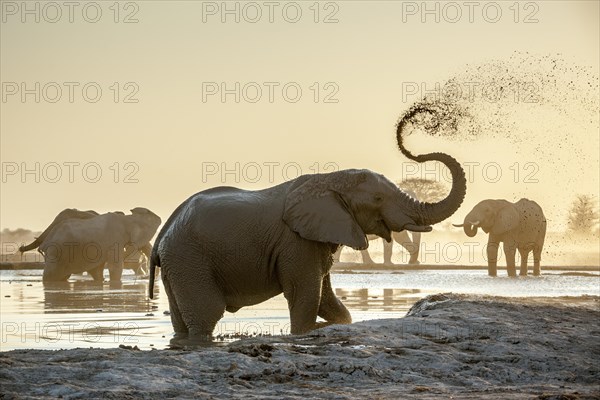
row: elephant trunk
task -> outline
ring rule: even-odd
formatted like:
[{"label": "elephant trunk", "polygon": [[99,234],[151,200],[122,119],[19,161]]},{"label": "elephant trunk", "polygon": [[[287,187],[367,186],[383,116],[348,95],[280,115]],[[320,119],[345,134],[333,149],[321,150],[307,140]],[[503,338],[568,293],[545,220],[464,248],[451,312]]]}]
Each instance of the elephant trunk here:
[{"label": "elephant trunk", "polygon": [[463,229],[465,233],[468,237],[474,237],[477,233],[478,227],[475,225],[473,225],[465,221],[464,226],[463,224]]},{"label": "elephant trunk", "polygon": [[32,250],[39,247],[43,241],[44,237],[47,235],[48,231],[48,229],[45,231],[31,243],[28,245],[21,245],[18,250],[22,253]]},{"label": "elephant trunk", "polygon": [[437,161],[441,162],[451,171],[452,179],[452,187],[450,193],[442,201],[435,203],[421,202],[414,199],[408,208],[413,210],[412,216],[417,224],[422,225],[432,225],[440,222],[450,217],[459,208],[463,201],[466,194],[466,182],[465,173],[459,162],[452,157],[444,153],[430,153],[422,155],[414,155],[404,147],[402,134],[406,125],[417,113],[422,111],[417,108],[413,108],[402,117],[398,124],[396,133],[398,146],[403,155],[412,160],[422,163],[428,161]]}]

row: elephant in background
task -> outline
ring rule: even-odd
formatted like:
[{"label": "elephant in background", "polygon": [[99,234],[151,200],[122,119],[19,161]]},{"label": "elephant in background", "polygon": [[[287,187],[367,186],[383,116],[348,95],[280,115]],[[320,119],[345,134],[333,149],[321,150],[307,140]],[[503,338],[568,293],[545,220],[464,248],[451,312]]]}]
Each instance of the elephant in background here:
[{"label": "elephant in background", "polygon": [[[392,241],[388,242],[382,239],[384,251],[384,265],[394,265],[391,259],[393,254],[393,243],[396,242],[406,249],[410,255],[410,258],[408,264],[414,265],[419,264],[418,257],[421,238],[421,232],[411,232],[412,240],[407,231],[400,232],[392,232]],[[360,251],[363,264],[375,264],[369,253],[369,251],[365,249]],[[340,261],[341,252],[344,246],[340,245],[333,257],[335,263]],[[370,241],[380,239],[377,235],[367,235],[367,239]]]},{"label": "elephant in background", "polygon": [[[411,232],[412,240],[407,231],[403,231],[399,232],[392,232],[392,241],[388,242],[382,239],[384,251],[384,265],[393,265],[391,258],[393,253],[393,243],[395,242],[399,244],[407,250],[410,256],[408,263],[412,265],[419,264],[418,258],[421,238],[421,232]],[[369,251],[366,249],[360,251],[363,263],[374,264],[375,263],[370,256]],[[335,263],[340,261],[341,252],[344,246],[340,245],[333,257]],[[404,190],[408,195],[417,200],[416,194],[410,190]],[[378,239],[379,237],[375,235],[367,235],[368,240],[370,241]]]},{"label": "elephant in background", "polygon": [[87,219],[92,218],[99,215],[96,211],[90,210],[84,211],[80,211],[76,209],[65,209],[58,214],[53,221],[33,242],[28,245],[20,246],[19,251],[22,253],[38,248],[55,226],[57,226],[61,222],[68,219]]},{"label": "elephant in background", "polygon": [[128,215],[119,212],[115,213],[108,213],[85,219],[67,219],[60,222],[50,230],[39,247],[39,251],[44,255],[45,265],[43,277],[43,281],[63,281],[69,278],[71,274],[80,273],[87,271],[96,281],[102,281],[104,267],[107,263],[111,281],[120,281],[127,249],[139,250],[146,254],[150,254],[151,250],[150,240],[154,235],[162,220],[155,214],[146,208],[138,207],[131,210],[132,214]]},{"label": "elephant in background", "polygon": [[457,227],[463,227],[465,234],[470,237],[474,237],[479,226],[485,233],[489,233],[487,249],[488,265],[488,272],[490,276],[497,276],[498,244],[502,241],[506,259],[508,275],[512,277],[516,276],[515,256],[518,249],[521,258],[520,275],[527,276],[527,264],[529,252],[533,252],[533,275],[540,276],[540,260],[546,232],[546,220],[541,207],[535,202],[524,198],[515,203],[504,200],[495,200],[489,199],[481,201],[465,216],[463,224],[453,224]]},{"label": "elephant in background", "polygon": [[[431,231],[431,225],[447,219],[458,209],[466,193],[465,172],[455,159],[443,152],[414,156],[402,147],[400,131],[404,125],[399,124],[397,138],[401,151],[418,162],[438,160],[451,170],[453,181],[452,189],[446,198],[436,203],[422,203],[412,198],[383,176],[368,170],[345,170],[323,174],[305,175],[270,188],[254,191],[228,187],[216,187],[195,194],[176,208],[159,233],[153,247],[150,262],[150,299],[154,285],[155,268],[160,266],[163,283],[168,297],[174,331],[173,344],[193,344],[211,339],[213,330],[225,311],[234,312],[243,307],[260,303],[283,292],[289,307],[292,334],[300,334],[331,323],[350,323],[352,319],[349,312],[333,291],[329,272],[333,262],[332,255],[341,244],[361,250],[368,247],[367,234],[373,234],[390,241],[392,232],[411,231],[422,232]],[[326,321],[317,323],[317,315]]]},{"label": "elephant in background", "polygon": [[[89,219],[100,215],[99,213],[93,210],[81,211],[74,209],[65,209],[58,214],[50,225],[30,244],[20,246],[19,251],[22,253],[38,248],[44,241],[48,235],[57,225],[66,220],[71,219]],[[124,267],[128,269],[132,269],[136,275],[145,275],[147,272],[147,263],[141,259],[140,251],[129,246],[124,250],[126,251],[125,258]],[[151,247],[150,243],[141,247],[146,251],[144,254],[148,260],[150,256]],[[113,213],[125,215],[123,212],[117,211]]]}]

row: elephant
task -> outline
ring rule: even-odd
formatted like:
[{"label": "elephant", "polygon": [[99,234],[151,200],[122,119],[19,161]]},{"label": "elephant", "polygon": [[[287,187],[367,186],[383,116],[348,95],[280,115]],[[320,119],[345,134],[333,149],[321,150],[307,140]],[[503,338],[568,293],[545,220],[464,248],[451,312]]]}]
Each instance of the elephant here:
[{"label": "elephant", "polygon": [[[52,230],[56,226],[63,221],[70,219],[88,219],[100,215],[99,213],[93,210],[81,211],[74,209],[65,209],[58,214],[50,225],[30,244],[20,246],[19,251],[22,253],[38,248]],[[145,275],[147,272],[147,267],[143,261],[140,261],[140,252],[131,247],[126,248],[125,261],[125,268],[133,270],[136,275]],[[150,256],[151,246],[149,242],[148,244],[141,247],[147,251],[145,255],[148,260]],[[123,212],[116,211],[113,213],[125,215]]]},{"label": "elephant", "polygon": [[[212,332],[225,311],[234,313],[243,307],[257,304],[282,293],[288,304],[292,334],[301,334],[322,326],[338,323],[351,323],[352,319],[349,311],[335,295],[331,285],[330,270],[333,262],[332,255],[341,244],[360,250],[368,247],[367,234],[374,234],[390,242],[392,231],[431,232],[431,225],[447,219],[458,209],[466,194],[466,183],[464,171],[458,161],[443,152],[415,156],[403,147],[401,132],[403,125],[399,123],[397,133],[398,145],[402,153],[419,162],[434,160],[444,163],[451,171],[453,180],[452,189],[446,198],[437,203],[422,203],[412,198],[383,176],[368,170],[350,169],[327,173],[304,175],[272,187],[256,191],[227,187],[215,187],[194,194],[177,207],[157,235],[150,260],[149,297],[152,299],[156,267],[161,268],[162,279],[169,302],[171,320],[175,333],[170,342],[175,345],[193,345],[212,340]],[[316,322],[319,315],[324,321]]]},{"label": "elephant", "polygon": [[[419,264],[418,257],[421,238],[421,232],[411,232],[412,240],[407,231],[402,231],[400,232],[392,232],[392,241],[390,242],[383,240],[384,256],[384,265],[393,265],[392,261],[393,245],[394,242],[398,243],[408,251],[410,255],[408,263],[412,265]],[[368,250],[361,250],[362,262],[369,264],[375,264],[370,255]],[[334,262],[339,262],[343,245],[340,245],[333,257]],[[408,195],[416,199],[416,194],[410,190],[404,190]],[[370,241],[378,239],[379,237],[375,235],[367,235],[367,239]]]},{"label": "elephant", "polygon": [[104,266],[108,265],[111,282],[120,282],[127,249],[141,250],[145,254],[151,254],[151,246],[149,242],[156,232],[161,222],[160,217],[144,207],[137,207],[131,210],[132,214],[128,215],[118,212],[99,215],[86,219],[67,219],[60,222],[49,232],[39,247],[39,251],[45,256],[45,266],[43,276],[43,281],[63,281],[69,278],[71,274],[87,271],[96,281],[102,282]]},{"label": "elephant", "polygon": [[44,230],[40,236],[36,238],[33,242],[28,245],[24,246],[20,246],[19,251],[22,253],[38,248],[48,235],[51,230],[57,225],[61,222],[68,219],[87,219],[92,218],[100,214],[95,211],[91,210],[85,211],[80,211],[76,209],[65,209],[58,214],[50,225]]},{"label": "elephant", "polygon": [[[390,242],[383,240],[384,256],[384,260],[383,264],[388,266],[394,264],[391,259],[393,252],[393,243],[396,242],[405,248],[410,253],[410,258],[407,264],[415,265],[419,264],[418,258],[421,235],[421,232],[411,232],[412,240],[407,231],[400,232],[392,232],[392,241]],[[362,264],[376,264],[371,257],[368,250],[361,250]],[[334,262],[339,262],[340,260],[341,252],[344,246],[340,245],[333,257]],[[377,235],[367,235],[367,239],[370,241],[380,239]]]},{"label": "elephant", "polygon": [[546,220],[541,207],[534,201],[523,198],[515,203],[500,199],[496,200],[487,199],[480,202],[465,216],[463,224],[452,224],[457,227],[463,227],[465,234],[470,237],[474,237],[480,226],[485,233],[489,233],[487,248],[488,268],[488,275],[497,276],[497,264],[499,243],[502,241],[506,259],[508,276],[516,277],[515,254],[518,249],[521,259],[520,276],[527,276],[527,264],[529,252],[533,252],[533,259],[534,263],[533,274],[538,277],[541,273],[540,266],[541,255],[546,233]]}]

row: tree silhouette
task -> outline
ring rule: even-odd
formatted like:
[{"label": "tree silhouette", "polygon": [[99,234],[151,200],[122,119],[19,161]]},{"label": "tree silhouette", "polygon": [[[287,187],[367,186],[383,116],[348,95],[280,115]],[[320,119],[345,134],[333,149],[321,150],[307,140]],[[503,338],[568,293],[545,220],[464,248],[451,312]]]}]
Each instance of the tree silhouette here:
[{"label": "tree silhouette", "polygon": [[440,182],[433,180],[421,178],[409,178],[396,183],[402,190],[408,190],[414,192],[419,201],[430,202],[438,202],[447,196],[449,190],[445,185]]},{"label": "tree silhouette", "polygon": [[592,195],[578,194],[572,204],[569,210],[568,221],[568,229],[573,232],[581,234],[585,234],[592,233],[594,228],[598,224],[599,216],[597,209],[597,202]]}]

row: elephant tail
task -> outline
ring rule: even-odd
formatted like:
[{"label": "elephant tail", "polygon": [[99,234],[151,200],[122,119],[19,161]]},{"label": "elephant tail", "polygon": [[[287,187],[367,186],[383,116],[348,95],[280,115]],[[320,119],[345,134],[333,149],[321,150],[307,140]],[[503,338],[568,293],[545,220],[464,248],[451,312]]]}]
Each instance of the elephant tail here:
[{"label": "elephant tail", "polygon": [[160,267],[160,260],[157,249],[157,243],[153,246],[149,262],[149,298],[153,300],[153,292],[155,281],[156,267]]}]

